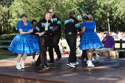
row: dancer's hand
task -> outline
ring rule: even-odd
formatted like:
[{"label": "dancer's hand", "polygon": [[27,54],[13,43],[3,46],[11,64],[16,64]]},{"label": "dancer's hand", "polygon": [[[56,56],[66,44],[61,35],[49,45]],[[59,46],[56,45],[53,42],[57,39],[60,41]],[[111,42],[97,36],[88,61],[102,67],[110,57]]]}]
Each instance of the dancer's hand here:
[{"label": "dancer's hand", "polygon": [[32,29],[28,31],[28,33],[32,33],[33,31],[33,29]]},{"label": "dancer's hand", "polygon": [[44,32],[42,32],[38,34],[40,35],[38,36],[42,36],[44,33]]},{"label": "dancer's hand", "polygon": [[78,38],[79,35],[77,33],[76,37]]}]

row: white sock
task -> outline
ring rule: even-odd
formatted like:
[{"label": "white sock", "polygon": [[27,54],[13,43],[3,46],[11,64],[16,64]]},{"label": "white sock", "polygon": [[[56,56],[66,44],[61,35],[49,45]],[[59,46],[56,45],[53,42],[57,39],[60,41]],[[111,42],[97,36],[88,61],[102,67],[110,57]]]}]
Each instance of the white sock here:
[{"label": "white sock", "polygon": [[32,61],[35,61],[35,59],[32,59]]}]

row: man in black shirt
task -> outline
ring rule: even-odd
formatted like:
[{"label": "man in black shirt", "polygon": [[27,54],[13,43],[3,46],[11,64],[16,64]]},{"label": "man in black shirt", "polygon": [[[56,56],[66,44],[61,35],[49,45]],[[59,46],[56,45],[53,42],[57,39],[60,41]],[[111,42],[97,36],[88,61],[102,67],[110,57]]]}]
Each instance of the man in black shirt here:
[{"label": "man in black shirt", "polygon": [[47,65],[47,60],[46,55],[47,47],[49,46],[50,40],[49,42],[50,38],[51,34],[52,34],[53,26],[51,20],[50,22],[51,14],[52,13],[48,12],[45,14],[45,18],[39,21],[38,26],[40,30],[41,31],[37,31],[35,28],[33,32],[34,33],[39,35],[39,40],[40,50],[40,54],[36,62],[36,67],[38,68],[39,67],[40,69],[40,64],[42,64],[42,70],[47,70],[51,68]]},{"label": "man in black shirt", "polygon": [[51,39],[51,45],[49,47],[49,51],[50,61],[47,63],[54,63],[54,59],[53,50],[53,47],[57,55],[56,61],[60,60],[61,58],[61,52],[60,52],[58,44],[61,37],[61,22],[59,17],[53,14],[55,13],[54,9],[49,9],[49,13],[50,11],[52,16],[51,19],[52,24],[53,22],[53,33],[51,37],[52,41]]},{"label": "man in black shirt", "polygon": [[78,65],[78,63],[76,59],[77,59],[76,56],[76,39],[77,31],[79,31],[80,33],[81,29],[80,25],[78,21],[75,17],[75,12],[73,11],[71,11],[69,15],[71,16],[66,20],[64,26],[65,24],[65,37],[68,44],[70,48],[69,62],[67,65],[67,66],[74,67],[76,66],[74,65]]}]

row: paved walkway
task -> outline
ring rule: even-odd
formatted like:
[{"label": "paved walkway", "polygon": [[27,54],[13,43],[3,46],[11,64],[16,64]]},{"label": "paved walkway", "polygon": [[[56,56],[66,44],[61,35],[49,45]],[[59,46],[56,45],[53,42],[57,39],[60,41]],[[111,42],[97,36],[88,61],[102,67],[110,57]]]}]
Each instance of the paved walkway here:
[{"label": "paved walkway", "polygon": [[[96,67],[92,68],[90,68],[86,67],[86,64],[80,61],[82,60],[78,59],[78,63],[79,62],[81,63],[75,68],[70,68],[67,66],[66,65],[68,59],[68,55],[64,55],[63,53],[62,57],[63,57],[60,61],[56,62],[53,64],[49,64],[52,68],[51,70],[47,71],[36,71],[35,67],[30,64],[32,58],[31,56],[27,57],[26,62],[26,67],[24,70],[20,70],[20,71],[15,68],[16,62],[16,58],[12,59],[2,60],[0,60],[0,83],[61,83],[65,82],[72,83],[125,83],[125,58],[119,59],[110,59],[103,57],[101,58],[99,62],[94,63]],[[77,54],[77,56],[80,56],[80,54]],[[56,54],[55,57],[56,59]]]}]

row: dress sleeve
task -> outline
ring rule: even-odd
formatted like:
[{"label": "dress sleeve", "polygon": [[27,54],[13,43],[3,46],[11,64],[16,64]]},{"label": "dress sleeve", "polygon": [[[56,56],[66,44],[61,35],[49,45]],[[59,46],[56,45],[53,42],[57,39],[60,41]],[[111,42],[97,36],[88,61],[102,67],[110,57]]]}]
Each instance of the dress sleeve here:
[{"label": "dress sleeve", "polygon": [[86,27],[86,23],[84,21],[81,26],[81,28]]},{"label": "dress sleeve", "polygon": [[23,23],[20,19],[17,23],[17,26],[16,26],[19,32],[19,29],[23,29]]}]

